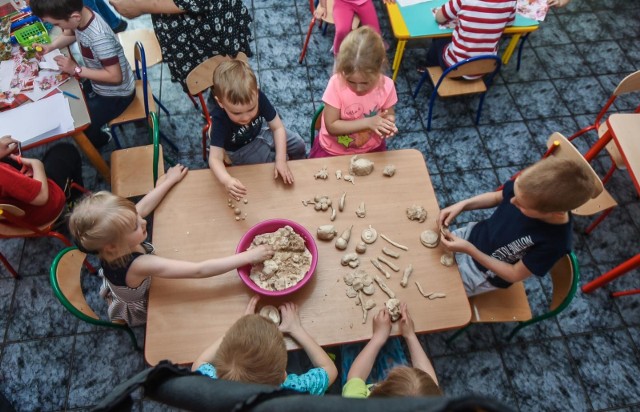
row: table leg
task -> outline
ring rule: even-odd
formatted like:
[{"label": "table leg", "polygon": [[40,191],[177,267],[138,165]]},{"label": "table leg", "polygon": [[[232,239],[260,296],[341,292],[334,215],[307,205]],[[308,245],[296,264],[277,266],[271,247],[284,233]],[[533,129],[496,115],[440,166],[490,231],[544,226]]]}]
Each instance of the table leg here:
[{"label": "table leg", "polygon": [[628,260],[614,268],[597,278],[583,286],[582,289],[583,293],[590,293],[599,288],[610,282],[620,276],[640,266],[640,254],[637,255]]},{"label": "table leg", "polygon": [[502,57],[502,61],[506,66],[510,60],[514,52],[521,37],[521,34],[517,33],[519,34],[513,34],[509,43]]},{"label": "table leg", "polygon": [[89,140],[82,131],[72,135],[75,141],[88,158],[93,165],[102,176],[109,185],[111,183],[110,176],[110,169],[109,167],[93,144]]},{"label": "table leg", "polygon": [[407,42],[406,40],[398,40],[395,54],[394,59],[392,66],[393,74],[392,80],[395,82],[397,75],[399,71],[400,65],[405,47]]},{"label": "table leg", "polygon": [[607,144],[611,141],[612,135],[609,127],[603,136],[599,138],[596,142],[588,151],[583,157],[589,162],[598,155],[598,153],[604,149]]}]

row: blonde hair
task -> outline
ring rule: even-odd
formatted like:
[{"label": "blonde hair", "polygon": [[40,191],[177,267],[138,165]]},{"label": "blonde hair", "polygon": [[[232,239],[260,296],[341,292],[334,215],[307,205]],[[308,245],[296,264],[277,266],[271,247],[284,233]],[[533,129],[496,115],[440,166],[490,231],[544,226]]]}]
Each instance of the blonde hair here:
[{"label": "blonde hair", "polygon": [[566,212],[574,209],[582,205],[597,194],[598,187],[595,182],[591,168],[585,163],[551,156],[541,160],[523,171],[518,177],[516,181],[519,191],[531,202],[530,207],[535,210],[542,213],[559,212]]},{"label": "blonde hair", "polygon": [[284,382],[287,362],[287,354],[283,336],[273,322],[259,315],[252,314],[243,316],[234,323],[226,333],[212,362],[216,370],[218,378],[249,383],[257,383],[278,386]]},{"label": "blonde hair", "polygon": [[350,32],[345,38],[340,47],[336,62],[336,72],[343,77],[349,76],[355,73],[361,73],[371,81],[377,81],[385,70],[387,65],[387,61],[385,49],[383,41],[380,35],[369,26],[363,26]]},{"label": "blonde hair", "polygon": [[213,73],[214,94],[220,102],[225,101],[234,104],[250,104],[256,100],[258,91],[257,79],[249,64],[240,60],[229,60],[221,63],[217,66]]},{"label": "blonde hair", "polygon": [[138,214],[134,204],[129,200],[106,191],[99,192],[90,194],[82,199],[74,208],[69,218],[69,227],[71,234],[81,249],[91,253],[97,253],[104,259],[102,249],[108,244],[116,244],[135,228]]},{"label": "blonde hair", "polygon": [[442,392],[429,374],[418,368],[401,366],[392,369],[385,380],[377,384],[371,392],[370,397],[389,397],[412,396],[437,395],[442,395]]}]

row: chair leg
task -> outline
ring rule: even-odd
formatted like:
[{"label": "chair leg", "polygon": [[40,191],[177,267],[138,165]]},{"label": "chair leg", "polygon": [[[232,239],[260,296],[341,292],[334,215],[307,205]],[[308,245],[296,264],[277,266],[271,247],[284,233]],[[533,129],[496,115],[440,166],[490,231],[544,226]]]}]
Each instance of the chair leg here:
[{"label": "chair leg", "polygon": [[195,98],[189,94],[187,94],[187,95],[191,101],[194,106],[195,109],[198,110],[199,110],[199,107],[197,102]]},{"label": "chair leg", "polygon": [[446,344],[448,345],[456,339],[470,327],[470,325],[466,325],[466,326],[458,330],[451,336],[447,339],[445,341]]},{"label": "chair leg", "polygon": [[524,45],[530,34],[531,33],[527,33],[521,38],[518,52],[517,61],[517,65],[516,70],[519,71],[520,69],[521,63],[521,59],[522,51],[524,47]]},{"label": "chair leg", "polygon": [[613,176],[613,174],[617,168],[615,162],[614,163],[612,158],[612,165],[602,180],[602,183],[605,184],[607,183],[609,179]]},{"label": "chair leg", "polygon": [[419,91],[423,85],[429,75],[428,72],[425,72],[421,77],[417,86],[413,94],[413,98],[415,99]]},{"label": "chair leg", "polygon": [[203,127],[202,134],[202,152],[203,160],[206,164],[208,160],[207,157],[207,132],[210,126],[206,125]]},{"label": "chair leg", "polygon": [[167,116],[171,116],[170,112],[168,110],[156,96],[152,94],[154,100],[158,106]]},{"label": "chair leg", "polygon": [[580,130],[568,138],[569,141],[571,141],[587,132],[591,130],[595,130],[596,128],[596,126],[594,125],[590,125]]},{"label": "chair leg", "polygon": [[431,95],[429,103],[428,118],[427,131],[431,131],[431,126],[433,107],[437,94],[436,90],[434,90]]},{"label": "chair leg", "polygon": [[476,119],[476,123],[474,124],[478,125],[482,110],[484,99],[486,93],[482,93],[480,96],[480,100],[479,105],[477,111]]},{"label": "chair leg", "polygon": [[617,297],[633,295],[640,294],[640,289],[631,289],[633,290],[628,290],[615,292],[611,293],[611,297]]},{"label": "chair leg", "polygon": [[606,210],[596,219],[588,226],[584,233],[587,235],[589,235],[605,218],[613,211],[613,207]]},{"label": "chair leg", "polygon": [[122,149],[122,146],[118,138],[117,134],[115,130],[115,127],[111,127],[111,133],[115,143],[117,149]]},{"label": "chair leg", "polygon": [[316,21],[315,17],[312,19],[310,24],[308,30],[303,47],[301,54],[299,58],[298,63],[301,64],[305,56],[312,31]]},{"label": "chair leg", "polygon": [[15,279],[19,279],[20,277],[16,270],[13,267],[10,263],[0,251],[0,260],[6,268],[11,274]]}]

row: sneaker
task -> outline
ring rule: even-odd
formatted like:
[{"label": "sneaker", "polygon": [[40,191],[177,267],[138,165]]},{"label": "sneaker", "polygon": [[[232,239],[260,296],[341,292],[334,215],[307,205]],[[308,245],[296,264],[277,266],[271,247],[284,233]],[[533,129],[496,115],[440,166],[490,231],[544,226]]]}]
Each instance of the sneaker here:
[{"label": "sneaker", "polygon": [[128,23],[124,20],[121,19],[119,24],[114,28],[113,29],[114,33],[117,33],[122,32],[126,30],[128,26]]}]

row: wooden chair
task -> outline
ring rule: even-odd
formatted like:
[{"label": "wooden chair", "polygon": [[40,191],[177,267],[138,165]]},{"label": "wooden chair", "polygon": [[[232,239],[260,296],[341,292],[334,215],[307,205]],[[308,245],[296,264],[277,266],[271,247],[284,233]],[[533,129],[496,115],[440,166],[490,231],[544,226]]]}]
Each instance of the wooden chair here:
[{"label": "wooden chair", "polygon": [[[506,338],[510,341],[522,328],[555,316],[566,308],[574,298],[580,278],[579,268],[576,256],[572,252],[560,259],[549,271],[553,287],[552,298],[547,310],[538,316],[533,317],[523,282],[518,282],[506,289],[499,289],[468,298],[472,310],[472,316],[471,323],[489,323],[518,322],[516,326]],[[466,330],[468,326],[459,330],[447,340],[448,344]]]},{"label": "wooden chair", "polygon": [[140,350],[136,338],[132,330],[124,323],[117,323],[100,319],[99,317],[88,304],[81,287],[81,275],[82,265],[87,256],[76,247],[67,247],[56,256],[50,268],[50,281],[54,294],[66,309],[79,319],[94,325],[103,326],[123,330],[128,334],[135,349]]},{"label": "wooden chair", "polygon": [[[186,81],[187,86],[190,96],[198,98],[206,124],[202,127],[202,151],[203,161],[207,163],[207,134],[212,125],[212,121],[211,116],[207,108],[204,92],[213,87],[213,73],[217,66],[224,61],[232,60],[234,58],[227,56],[217,55],[201,63],[192,70],[187,76]],[[235,59],[247,62],[248,58],[244,53],[239,52]],[[225,154],[225,164],[231,164],[231,162]]]},{"label": "wooden chair", "polygon": [[[313,13],[314,13],[316,7],[313,0],[309,0],[309,6],[312,16],[303,47],[298,61],[300,65],[304,59],[313,29],[317,20]],[[321,19],[320,26],[323,23],[334,24],[333,13],[333,8],[334,0],[327,0],[327,8],[325,17]],[[360,18],[355,14],[352,24],[352,31],[358,28],[360,24]],[[323,35],[325,34],[326,30],[326,25],[323,31]]]},{"label": "wooden chair", "polygon": [[148,120],[151,145],[141,146],[113,151],[111,155],[111,178],[112,192],[117,195],[124,197],[131,197],[144,195],[150,192],[155,186],[159,176],[164,174],[164,165],[162,147],[159,143],[159,129],[157,113],[150,111]]},{"label": "wooden chair", "polygon": [[[480,94],[480,99],[477,111],[476,120],[477,125],[480,118],[485,95],[495,76],[499,71],[502,63],[499,57],[492,55],[482,55],[473,57],[462,61],[450,67],[443,71],[440,66],[428,67],[422,76],[413,94],[414,100],[427,78],[429,78],[434,87],[429,100],[428,119],[427,130],[431,130],[431,122],[434,102],[437,96],[448,97],[472,94]],[[483,78],[472,80],[463,79],[462,76],[471,76],[474,75],[483,75]]]},{"label": "wooden chair", "polygon": [[[29,223],[24,210],[16,206],[8,204],[0,204],[0,239],[22,238],[41,237],[53,237],[58,239],[63,242],[66,246],[71,246],[71,242],[63,235],[52,228],[59,216],[57,216],[51,221],[39,226],[35,226]],[[0,260],[15,279],[19,278],[19,274],[12,266],[4,256],[0,252]]]}]

